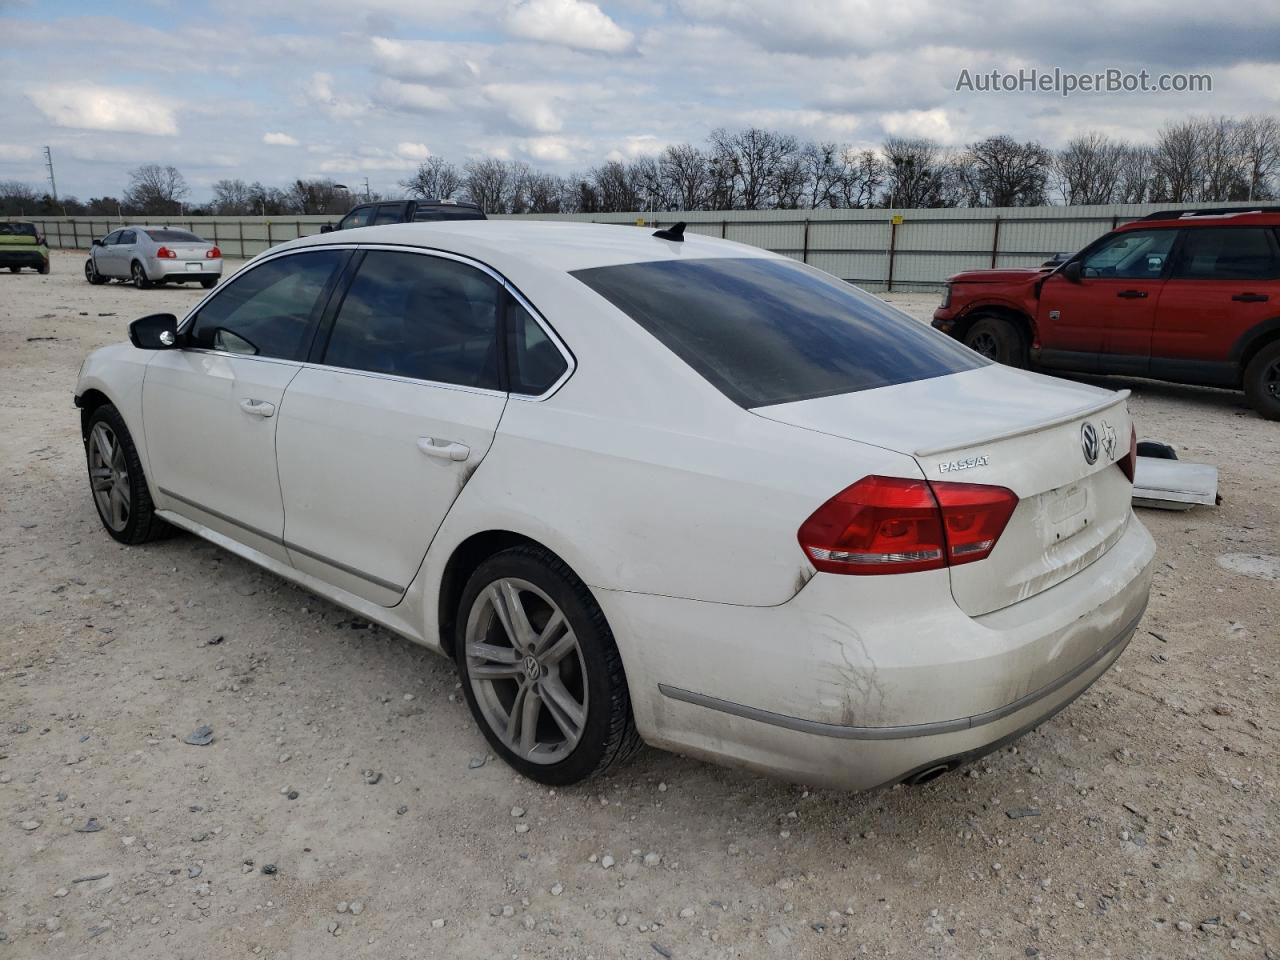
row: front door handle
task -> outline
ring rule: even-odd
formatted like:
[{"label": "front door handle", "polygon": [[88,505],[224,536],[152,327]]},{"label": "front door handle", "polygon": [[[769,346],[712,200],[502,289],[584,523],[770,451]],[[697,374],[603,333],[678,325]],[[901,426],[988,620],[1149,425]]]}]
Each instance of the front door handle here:
[{"label": "front door handle", "polygon": [[1248,292],[1249,293],[1239,293],[1232,296],[1232,301],[1247,302],[1265,302],[1269,300],[1269,296],[1265,294],[1261,294]]},{"label": "front door handle", "polygon": [[1125,290],[1117,293],[1118,298],[1137,299],[1147,298],[1149,294],[1145,291],[1137,290]]},{"label": "front door handle", "polygon": [[469,447],[461,443],[430,437],[420,437],[417,441],[418,448],[427,455],[459,462],[467,460],[470,454]]},{"label": "front door handle", "polygon": [[239,401],[240,409],[247,414],[264,418],[271,417],[275,411],[275,406],[269,402],[250,398],[244,398]]}]

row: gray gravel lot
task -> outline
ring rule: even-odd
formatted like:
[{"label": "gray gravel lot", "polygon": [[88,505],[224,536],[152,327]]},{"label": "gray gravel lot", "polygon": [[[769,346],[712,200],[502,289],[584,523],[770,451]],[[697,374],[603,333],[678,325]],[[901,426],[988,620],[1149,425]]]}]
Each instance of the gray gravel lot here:
[{"label": "gray gravel lot", "polygon": [[[556,792],[525,781],[491,757],[465,708],[451,664],[186,534],[138,549],[119,546],[102,531],[88,495],[71,387],[86,352],[123,337],[128,320],[166,308],[182,313],[202,291],[87,286],[76,254],[55,253],[52,275],[0,275],[0,958],[95,957],[489,958],[822,957],[1065,958],[1280,957],[1280,807],[1276,801],[1280,628],[1280,424],[1259,421],[1238,394],[1127,380],[1141,437],[1171,441],[1184,457],[1218,464],[1224,504],[1183,514],[1143,512],[1161,551],[1150,611],[1119,665],[1073,706],[1010,748],[926,786],[861,795],[813,791],[649,750],[608,780]],[[926,319],[936,297],[892,296],[893,302]],[[213,728],[208,746],[182,742],[202,724]]]}]

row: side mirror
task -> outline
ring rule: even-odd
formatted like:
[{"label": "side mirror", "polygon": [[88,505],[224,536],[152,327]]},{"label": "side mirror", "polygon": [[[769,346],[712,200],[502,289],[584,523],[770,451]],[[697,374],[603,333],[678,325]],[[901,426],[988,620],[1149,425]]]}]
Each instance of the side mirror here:
[{"label": "side mirror", "polygon": [[1081,282],[1082,270],[1082,265],[1079,260],[1075,260],[1068,263],[1059,271],[1065,279],[1072,283],[1078,284]]},{"label": "side mirror", "polygon": [[178,346],[177,317],[171,314],[153,314],[134,321],[129,326],[129,341],[137,348],[150,350],[171,349]]},{"label": "side mirror", "polygon": [[336,229],[332,223],[327,223],[321,226],[320,231],[322,234],[332,232]]},{"label": "side mirror", "polygon": [[103,246],[103,238],[95,238],[91,241],[93,246]]}]

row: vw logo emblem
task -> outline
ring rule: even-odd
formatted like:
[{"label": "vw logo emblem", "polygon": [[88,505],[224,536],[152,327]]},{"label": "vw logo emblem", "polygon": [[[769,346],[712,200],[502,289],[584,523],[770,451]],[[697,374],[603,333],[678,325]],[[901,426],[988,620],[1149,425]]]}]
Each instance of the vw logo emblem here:
[{"label": "vw logo emblem", "polygon": [[1081,447],[1086,462],[1091,465],[1097,462],[1099,452],[1099,437],[1096,429],[1091,422],[1086,421],[1081,428]]},{"label": "vw logo emblem", "polygon": [[530,681],[537,680],[540,674],[540,666],[537,660],[531,656],[527,656],[523,662],[523,666],[526,676]]}]

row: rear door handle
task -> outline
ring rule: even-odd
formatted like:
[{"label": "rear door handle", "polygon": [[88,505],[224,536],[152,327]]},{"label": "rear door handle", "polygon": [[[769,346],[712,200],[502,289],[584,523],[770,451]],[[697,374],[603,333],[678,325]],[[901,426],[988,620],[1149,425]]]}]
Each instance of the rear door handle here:
[{"label": "rear door handle", "polygon": [[1137,290],[1125,290],[1117,293],[1118,298],[1135,299],[1147,298],[1149,294],[1145,291]]},{"label": "rear door handle", "polygon": [[427,455],[459,462],[467,460],[470,454],[469,447],[461,443],[429,437],[420,437],[417,441],[418,448]]},{"label": "rear door handle", "polygon": [[275,413],[275,406],[269,402],[250,398],[244,398],[239,401],[240,409],[247,414],[264,418],[269,418]]},{"label": "rear door handle", "polygon": [[1232,301],[1247,302],[1265,302],[1269,300],[1269,295],[1248,292],[1236,294],[1232,296]]}]

